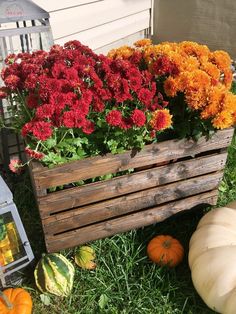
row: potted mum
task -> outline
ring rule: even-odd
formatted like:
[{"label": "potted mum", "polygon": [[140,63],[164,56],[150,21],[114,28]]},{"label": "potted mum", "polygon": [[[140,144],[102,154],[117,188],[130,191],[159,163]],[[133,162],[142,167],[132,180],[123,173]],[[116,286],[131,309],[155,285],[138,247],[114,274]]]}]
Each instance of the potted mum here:
[{"label": "potted mum", "polygon": [[[230,91],[232,76],[230,69],[230,58],[224,51],[212,52],[205,46],[187,42],[152,45],[149,40],[143,40],[136,43],[134,47],[122,47],[111,51],[108,56],[98,55],[77,41],[68,42],[63,47],[56,45],[51,48],[50,52],[40,51],[8,56],[6,62],[7,66],[2,72],[2,78],[5,84],[0,93],[2,98],[8,98],[12,117],[12,125],[25,139],[26,146],[25,150],[30,160],[37,159],[41,162],[31,164],[31,174],[44,229],[48,251],[54,251],[118,232],[155,222],[160,218],[154,208],[165,202],[176,200],[173,211],[187,208],[185,198],[203,192],[201,199],[196,197],[189,200],[189,207],[197,205],[203,200],[213,204],[216,199],[216,189],[226,157],[220,150],[229,145],[232,132],[229,128],[236,123],[236,97]],[[23,166],[18,161],[10,166],[18,170]],[[204,154],[208,156],[190,160],[197,154]],[[215,137],[211,137],[216,130],[225,128],[226,131],[217,132]],[[170,209],[162,218],[172,214]],[[182,183],[181,193],[176,192]],[[199,139],[198,143],[187,138]],[[202,175],[196,180],[191,178]],[[170,164],[164,166],[162,162]]]}]

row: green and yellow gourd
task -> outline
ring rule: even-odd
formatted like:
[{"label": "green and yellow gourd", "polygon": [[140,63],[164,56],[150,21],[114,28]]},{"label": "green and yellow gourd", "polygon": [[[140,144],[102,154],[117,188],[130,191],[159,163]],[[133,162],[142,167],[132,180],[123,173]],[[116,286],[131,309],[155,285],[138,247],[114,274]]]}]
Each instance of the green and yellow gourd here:
[{"label": "green and yellow gourd", "polygon": [[73,265],[67,258],[62,255],[58,253],[53,253],[51,254],[43,255],[41,259],[38,263],[35,269],[34,274],[36,284],[40,291],[44,293],[50,293],[59,296],[68,296],[72,289],[74,277],[75,270]]}]

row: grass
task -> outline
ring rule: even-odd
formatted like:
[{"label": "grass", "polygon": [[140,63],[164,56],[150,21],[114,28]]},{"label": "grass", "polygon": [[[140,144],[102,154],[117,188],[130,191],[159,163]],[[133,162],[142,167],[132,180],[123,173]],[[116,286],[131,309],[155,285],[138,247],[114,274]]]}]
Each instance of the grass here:
[{"label": "grass", "polygon": [[[77,267],[73,291],[69,297],[63,299],[51,296],[49,305],[45,305],[40,298],[40,293],[35,286],[32,268],[27,274],[24,285],[30,292],[33,298],[34,306],[33,314],[98,314],[102,313],[115,314],[204,314],[214,313],[205,305],[196,292],[193,286],[187,260],[189,239],[194,231],[198,222],[207,209],[193,210],[175,216],[155,225],[125,233],[91,243],[97,254],[97,269],[92,271],[82,270]],[[24,174],[14,186],[14,196],[37,261],[45,250],[42,231],[39,216],[33,198],[28,176]],[[170,234],[181,241],[185,249],[184,261],[174,269],[162,268],[151,263],[146,256],[146,247],[149,240],[156,234]],[[220,193],[218,206],[225,205],[230,201],[236,199],[236,138],[234,137],[232,144],[228,151],[229,155],[223,181],[220,186]],[[69,259],[73,259],[75,250],[67,250],[63,252]]]}]

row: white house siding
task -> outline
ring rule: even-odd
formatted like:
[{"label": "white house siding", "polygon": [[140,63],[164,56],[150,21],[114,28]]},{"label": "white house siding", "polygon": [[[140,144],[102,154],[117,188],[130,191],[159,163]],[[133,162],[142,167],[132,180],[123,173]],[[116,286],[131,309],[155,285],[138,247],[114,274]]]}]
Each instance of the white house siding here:
[{"label": "white house siding", "polygon": [[63,44],[68,41],[74,39],[80,40],[83,44],[87,45],[95,51],[104,53],[116,46],[120,46],[126,44],[130,44],[136,40],[150,35],[152,23],[152,7],[154,0],[69,0],[65,1],[59,0],[34,0],[35,3],[50,13],[50,21],[53,33],[54,43]]}]

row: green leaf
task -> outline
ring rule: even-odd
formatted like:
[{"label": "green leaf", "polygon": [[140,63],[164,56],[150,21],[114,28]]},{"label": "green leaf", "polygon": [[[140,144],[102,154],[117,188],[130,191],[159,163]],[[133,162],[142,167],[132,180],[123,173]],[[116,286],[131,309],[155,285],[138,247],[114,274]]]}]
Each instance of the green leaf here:
[{"label": "green leaf", "polygon": [[47,156],[46,154],[43,159],[44,164],[50,166],[48,167],[52,167],[54,165],[61,164],[66,162],[66,158],[62,157],[61,156],[56,154],[57,153],[49,152]]},{"label": "green leaf", "polygon": [[55,139],[54,138],[51,138],[47,139],[45,142],[44,140],[44,145],[49,149],[56,146],[56,144],[57,144]]},{"label": "green leaf", "polygon": [[51,302],[50,297],[48,295],[44,294],[40,294],[40,298],[42,303],[47,306],[49,306]]},{"label": "green leaf", "polygon": [[79,155],[79,159],[81,159],[86,156],[86,154],[84,150],[81,148],[78,148],[76,151],[78,157]]},{"label": "green leaf", "polygon": [[109,301],[109,299],[106,294],[101,294],[101,295],[99,299],[98,304],[100,309],[104,309],[108,303]]}]

